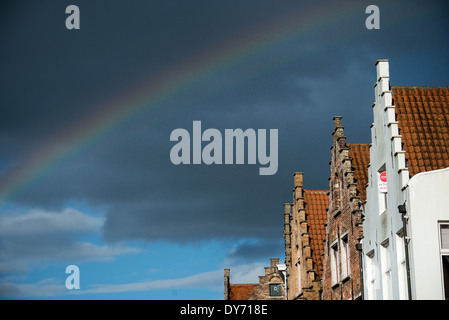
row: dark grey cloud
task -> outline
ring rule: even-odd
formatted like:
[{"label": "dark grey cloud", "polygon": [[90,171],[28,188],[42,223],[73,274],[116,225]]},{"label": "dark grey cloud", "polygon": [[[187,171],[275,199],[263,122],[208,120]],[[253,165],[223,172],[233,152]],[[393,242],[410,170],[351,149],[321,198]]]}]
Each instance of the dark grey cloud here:
[{"label": "dark grey cloud", "polygon": [[[243,243],[233,251],[233,257],[258,252],[271,241],[282,237],[283,203],[291,201],[292,175],[294,171],[304,171],[306,187],[312,189],[327,189],[333,115],[342,115],[348,141],[369,143],[375,76],[374,62],[381,57],[390,59],[391,83],[399,85],[447,85],[448,67],[446,61],[449,50],[447,38],[447,4],[442,1],[380,1],[381,30],[369,31],[364,29],[366,1],[352,1],[354,13],[334,24],[323,21],[315,32],[278,42],[235,61],[223,61],[217,48],[239,41],[244,45],[243,35],[270,34],[269,26],[282,23],[287,16],[297,12],[299,22],[319,6],[325,14],[332,1],[302,2],[286,1],[171,1],[167,2],[133,1],[76,1],[81,11],[81,30],[71,32],[64,27],[66,1],[18,1],[2,3],[0,37],[0,93],[1,99],[0,132],[0,173],[5,177],[13,170],[20,171],[22,161],[40,153],[46,145],[60,143],[58,138],[72,128],[82,128],[97,111],[108,112],[111,105],[140,85],[148,82],[148,91],[175,68],[188,65],[198,57],[229,64],[204,77],[186,78],[190,85],[169,94],[158,105],[119,125],[112,131],[56,163],[23,194],[10,200],[21,205],[55,210],[78,200],[106,208],[104,238],[111,241],[132,239],[157,240],[162,239],[180,242],[205,240],[217,237],[246,237],[264,239],[256,243]],[[204,128],[279,129],[279,168],[276,176],[258,176],[259,165],[174,166],[170,161],[169,152],[174,143],[169,141],[170,132],[178,127],[191,130],[192,120],[201,120]]]},{"label": "dark grey cloud", "polygon": [[249,261],[263,261],[267,259],[267,257],[280,258],[284,253],[285,248],[284,246],[283,239],[279,239],[278,241],[269,241],[261,239],[245,239],[238,243],[227,255],[225,259],[227,263],[246,263]]}]

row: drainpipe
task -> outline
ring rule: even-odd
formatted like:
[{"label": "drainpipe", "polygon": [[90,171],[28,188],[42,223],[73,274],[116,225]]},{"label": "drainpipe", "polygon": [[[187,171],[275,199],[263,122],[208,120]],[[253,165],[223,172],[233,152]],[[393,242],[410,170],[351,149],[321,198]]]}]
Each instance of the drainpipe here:
[{"label": "drainpipe", "polygon": [[398,206],[398,208],[399,212],[402,216],[404,235],[405,258],[406,266],[407,279],[408,295],[408,300],[412,300],[411,279],[410,274],[409,253],[408,248],[409,250],[409,244],[410,236],[408,236],[407,225],[407,220],[409,219],[409,215],[407,214],[406,203],[405,201],[404,204]]},{"label": "drainpipe", "polygon": [[281,271],[284,277],[285,295],[285,300],[288,300],[287,287],[287,278],[286,265],[284,264],[277,264],[276,266],[279,272],[280,271]]}]

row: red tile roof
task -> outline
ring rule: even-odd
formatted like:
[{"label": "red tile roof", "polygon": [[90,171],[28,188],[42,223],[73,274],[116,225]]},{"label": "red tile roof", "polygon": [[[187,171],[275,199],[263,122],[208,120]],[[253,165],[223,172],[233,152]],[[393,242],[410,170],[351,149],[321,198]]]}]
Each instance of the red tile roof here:
[{"label": "red tile roof", "polygon": [[403,143],[410,175],[411,177],[420,172],[434,170],[449,167],[449,87],[406,87],[392,86],[393,103],[396,111],[396,117],[402,138]]},{"label": "red tile roof", "polygon": [[366,186],[368,182],[368,165],[370,162],[370,143],[348,143],[347,145],[349,148],[349,155],[352,159],[352,169],[354,173],[354,177],[356,181],[358,194],[362,203],[366,200]]},{"label": "red tile roof", "polygon": [[230,287],[229,300],[249,300],[249,296],[255,293],[256,286],[260,285],[258,284],[230,284]]},{"label": "red tile roof", "polygon": [[325,229],[324,225],[327,221],[327,209],[329,205],[327,191],[321,190],[304,190],[304,199],[307,218],[309,225],[309,233],[312,252],[312,258],[317,275],[320,280],[322,276],[323,260],[324,249]]}]

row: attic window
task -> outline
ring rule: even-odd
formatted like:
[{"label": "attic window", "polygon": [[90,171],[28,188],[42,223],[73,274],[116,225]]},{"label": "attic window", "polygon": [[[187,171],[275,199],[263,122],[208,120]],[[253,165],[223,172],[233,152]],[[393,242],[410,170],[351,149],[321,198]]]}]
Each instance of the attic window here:
[{"label": "attic window", "polygon": [[350,276],[351,271],[350,270],[350,255],[349,242],[348,233],[345,233],[340,239],[340,245],[341,253],[340,251],[341,259],[341,278],[344,279]]},{"label": "attic window", "polygon": [[273,297],[277,297],[282,296],[282,289],[281,284],[277,283],[271,283],[270,286],[270,296]]},{"label": "attic window", "polygon": [[331,269],[331,278],[332,286],[333,286],[339,283],[340,277],[339,271],[340,267],[339,257],[338,250],[338,242],[335,241],[330,247]]}]

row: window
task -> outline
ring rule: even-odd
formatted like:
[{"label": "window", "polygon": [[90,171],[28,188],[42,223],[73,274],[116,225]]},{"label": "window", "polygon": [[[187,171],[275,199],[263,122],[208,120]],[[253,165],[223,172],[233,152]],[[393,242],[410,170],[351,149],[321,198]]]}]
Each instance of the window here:
[{"label": "window", "polygon": [[332,186],[332,194],[331,192],[332,197],[332,201],[334,205],[333,207],[334,213],[334,215],[336,215],[340,212],[341,208],[342,189],[340,185],[340,179],[337,173],[335,173],[335,177]]},{"label": "window", "polygon": [[449,255],[443,255],[442,258],[442,265],[443,277],[444,297],[445,300],[449,300]]},{"label": "window", "polygon": [[334,285],[338,283],[340,279],[339,278],[339,266],[338,247],[338,243],[336,240],[335,243],[331,245],[330,255],[331,259],[331,275],[332,285]]},{"label": "window", "polygon": [[270,285],[270,296],[274,297],[281,296],[282,296],[282,289],[281,284],[277,283],[273,283],[271,284]]},{"label": "window", "polygon": [[379,214],[381,214],[385,211],[387,210],[388,204],[387,199],[388,201],[387,183],[386,168],[385,163],[378,171],[378,196]]},{"label": "window", "polygon": [[341,260],[341,276],[342,280],[350,276],[350,253],[349,246],[348,235],[346,232],[346,234],[342,236],[340,240]]},{"label": "window", "polygon": [[374,250],[372,251],[366,255],[366,268],[367,290],[367,299],[370,300],[375,300],[376,298],[376,268],[374,258]]},{"label": "window", "polygon": [[443,295],[445,300],[449,300],[449,223],[440,223],[440,246],[441,260],[443,287]]},{"label": "window", "polygon": [[379,196],[378,194],[379,200],[379,214],[381,214],[387,210],[387,193],[385,192],[379,192]]},{"label": "window", "polygon": [[392,299],[392,288],[391,271],[390,252],[389,241],[388,239],[382,243],[380,247],[381,255],[381,262],[382,282],[382,286],[383,300],[387,300]]},{"label": "window", "polygon": [[300,294],[302,290],[301,280],[301,276],[300,261],[299,261],[294,265],[296,265],[297,271],[297,294]]},{"label": "window", "polygon": [[405,249],[404,234],[402,230],[396,235],[397,256],[398,268],[398,274],[399,296],[399,300],[405,300],[408,298],[407,281],[407,273],[406,264]]},{"label": "window", "polygon": [[441,248],[443,250],[449,250],[449,224],[440,224],[440,230]]}]

